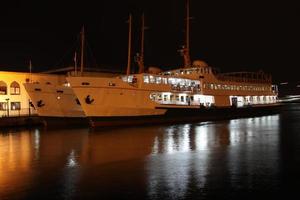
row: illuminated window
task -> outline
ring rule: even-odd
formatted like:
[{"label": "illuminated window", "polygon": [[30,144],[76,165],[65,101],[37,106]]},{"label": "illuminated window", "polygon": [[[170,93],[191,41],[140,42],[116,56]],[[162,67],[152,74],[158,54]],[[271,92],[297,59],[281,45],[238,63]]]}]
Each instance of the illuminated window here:
[{"label": "illuminated window", "polygon": [[175,78],[168,78],[168,83],[171,84],[176,84]]},{"label": "illuminated window", "polygon": [[156,82],[157,84],[161,84],[162,80],[162,78],[160,77],[156,77]]},{"label": "illuminated window", "polygon": [[0,102],[0,110],[3,111],[7,110],[7,102]]},{"label": "illuminated window", "polygon": [[19,102],[11,102],[11,110],[21,110],[21,103]]},{"label": "illuminated window", "polygon": [[145,75],[143,76],[144,82],[145,83],[149,83],[149,76]]},{"label": "illuminated window", "polygon": [[[123,76],[122,79],[124,82],[127,82],[128,80],[127,76]],[[83,83],[82,82],[82,84],[83,84]]]},{"label": "illuminated window", "polygon": [[14,81],[14,82],[11,83],[10,88],[10,94],[13,95],[20,95],[20,87],[18,83]]},{"label": "illuminated window", "polygon": [[170,95],[170,101],[174,101],[174,95],[172,95],[174,94]]},{"label": "illuminated window", "polygon": [[7,86],[5,82],[1,81],[0,82],[0,95],[6,95],[7,93]]},{"label": "illuminated window", "polygon": [[180,98],[182,103],[183,101],[184,103],[184,96],[182,96]]},{"label": "illuminated window", "polygon": [[129,79],[127,79],[129,83],[132,83],[133,77],[131,74],[130,76],[126,77]]},{"label": "illuminated window", "polygon": [[155,77],[151,75],[149,76],[150,78],[150,83],[155,83]]},{"label": "illuminated window", "polygon": [[163,84],[168,84],[168,82],[167,78],[162,78]]},{"label": "illuminated window", "polygon": [[164,95],[164,101],[167,101],[167,95]]},{"label": "illuminated window", "polygon": [[189,100],[189,96],[185,96],[187,97],[185,98],[187,103]]}]

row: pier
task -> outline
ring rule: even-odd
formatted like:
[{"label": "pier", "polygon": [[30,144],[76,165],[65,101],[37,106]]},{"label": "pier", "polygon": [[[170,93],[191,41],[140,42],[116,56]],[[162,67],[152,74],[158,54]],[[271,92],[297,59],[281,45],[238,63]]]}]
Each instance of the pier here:
[{"label": "pier", "polygon": [[10,117],[0,117],[0,127],[12,127],[29,126],[33,126],[42,125],[42,120],[37,116],[12,116]]}]

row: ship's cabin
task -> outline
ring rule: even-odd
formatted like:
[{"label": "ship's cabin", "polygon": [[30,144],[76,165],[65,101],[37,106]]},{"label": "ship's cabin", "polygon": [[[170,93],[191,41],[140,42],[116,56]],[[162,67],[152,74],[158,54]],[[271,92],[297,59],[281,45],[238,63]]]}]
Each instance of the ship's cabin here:
[{"label": "ship's cabin", "polygon": [[121,77],[122,81],[127,83],[131,85],[135,85],[144,89],[148,89],[153,92],[151,92],[149,98],[156,103],[162,105],[193,106],[197,106],[210,107],[214,105],[215,101],[213,96],[209,95],[202,95],[200,89],[200,81],[196,80],[173,76],[167,76],[159,74],[148,74],[144,73],[142,74],[135,74],[123,76]]},{"label": "ship's cabin", "polygon": [[215,102],[214,97],[210,95],[192,94],[187,93],[171,92],[154,92],[150,94],[150,99],[158,104],[163,105],[171,105],[190,106],[195,106],[199,107],[200,106],[205,107],[209,107],[213,106]]},{"label": "ship's cabin", "polygon": [[206,75],[212,76],[216,76],[214,75],[218,74],[218,70],[209,66],[208,65],[208,64],[203,61],[197,60],[195,61],[194,61],[191,67],[187,68],[181,68],[173,70],[162,72],[161,73],[162,75],[169,76],[186,76],[191,77],[191,75],[197,75],[194,77],[199,78],[199,75],[208,76]]},{"label": "ship's cabin", "polygon": [[196,80],[178,77],[171,77],[160,75],[142,73],[144,74],[135,74],[123,76],[120,78],[125,82],[131,84],[129,85],[134,85],[139,86],[143,88],[145,87],[158,90],[162,89],[166,89],[171,91],[174,90],[179,91],[200,92],[200,81]]}]

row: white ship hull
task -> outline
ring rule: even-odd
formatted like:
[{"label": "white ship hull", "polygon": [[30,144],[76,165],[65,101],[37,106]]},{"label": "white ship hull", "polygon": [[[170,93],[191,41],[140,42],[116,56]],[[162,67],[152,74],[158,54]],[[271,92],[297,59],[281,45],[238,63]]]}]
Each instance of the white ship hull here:
[{"label": "white ship hull", "polygon": [[53,85],[42,84],[30,83],[25,83],[24,86],[33,104],[36,109],[39,116],[44,117],[50,117],[81,118],[85,117],[84,113],[81,107],[76,100],[76,96],[70,87]]},{"label": "white ship hull", "polygon": [[[117,126],[160,123],[200,121],[252,116],[267,114],[271,114],[276,111],[279,105],[274,102],[266,104],[262,103],[255,105],[244,105],[240,107],[234,107],[230,104],[231,94],[223,94],[222,97],[228,102],[225,107],[223,103],[215,105],[214,96],[204,95],[194,90],[184,91],[179,91],[175,89],[167,88],[168,84],[147,85],[140,80],[134,84],[125,82],[120,78],[71,77],[67,78],[80,102],[85,114],[88,118],[92,127],[105,126]],[[151,99],[151,95],[160,93],[163,99]],[[171,100],[166,98],[171,96],[175,96],[179,99]],[[185,97],[193,100],[187,101]],[[138,75],[140,79],[144,75]]]}]

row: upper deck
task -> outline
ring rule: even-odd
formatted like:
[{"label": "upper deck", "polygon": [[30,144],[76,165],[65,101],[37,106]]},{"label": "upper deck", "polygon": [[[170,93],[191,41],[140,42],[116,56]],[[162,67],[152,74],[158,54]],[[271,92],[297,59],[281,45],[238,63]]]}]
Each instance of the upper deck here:
[{"label": "upper deck", "polygon": [[270,74],[267,74],[261,71],[255,72],[238,72],[222,73],[218,73],[218,70],[208,66],[204,66],[206,67],[198,67],[184,68],[163,72],[160,74],[167,76],[180,76],[188,78],[196,78],[204,80],[220,82],[246,83],[257,84],[272,84],[272,78]]}]

